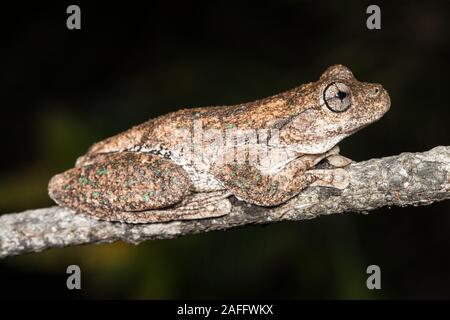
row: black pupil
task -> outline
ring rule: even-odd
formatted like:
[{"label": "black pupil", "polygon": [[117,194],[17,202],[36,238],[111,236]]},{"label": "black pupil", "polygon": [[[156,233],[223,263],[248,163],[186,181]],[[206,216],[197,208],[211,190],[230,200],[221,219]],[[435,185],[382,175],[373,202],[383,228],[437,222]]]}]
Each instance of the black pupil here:
[{"label": "black pupil", "polygon": [[344,92],[340,91],[335,95],[341,100],[342,100],[347,97],[347,94]]}]

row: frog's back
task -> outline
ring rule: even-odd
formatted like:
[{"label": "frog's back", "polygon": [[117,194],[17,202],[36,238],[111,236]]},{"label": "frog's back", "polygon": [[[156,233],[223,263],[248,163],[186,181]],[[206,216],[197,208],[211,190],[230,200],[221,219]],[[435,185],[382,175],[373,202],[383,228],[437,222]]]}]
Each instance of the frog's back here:
[{"label": "frog's back", "polygon": [[192,130],[196,126],[200,126],[204,129],[214,129],[223,130],[229,128],[250,129],[273,128],[282,125],[288,120],[310,106],[303,102],[305,95],[311,92],[312,88],[312,83],[263,99],[236,105],[206,107],[183,109],[161,116],[153,120],[149,121],[146,133],[142,142],[163,143],[168,146],[175,140],[173,134],[177,129],[185,129]]},{"label": "frog's back", "polygon": [[80,158],[77,164],[84,163],[86,159],[100,153],[106,153],[128,151],[150,151],[162,146],[166,149],[171,150],[177,146],[179,138],[184,138],[179,132],[187,132],[191,134],[195,128],[224,130],[228,128],[253,129],[266,128],[272,128],[283,125],[289,118],[298,113],[306,106],[301,101],[303,96],[311,90],[311,84],[307,84],[300,87],[260,100],[236,105],[203,107],[183,109],[157,117],[95,144],[90,148],[85,156]]}]

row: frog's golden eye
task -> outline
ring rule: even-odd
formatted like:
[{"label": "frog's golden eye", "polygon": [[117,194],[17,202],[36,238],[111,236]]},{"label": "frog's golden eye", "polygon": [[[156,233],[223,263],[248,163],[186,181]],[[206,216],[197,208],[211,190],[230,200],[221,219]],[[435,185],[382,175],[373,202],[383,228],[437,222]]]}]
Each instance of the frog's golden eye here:
[{"label": "frog's golden eye", "polygon": [[323,92],[323,98],[326,105],[331,111],[336,112],[343,112],[347,110],[351,105],[351,95],[350,88],[346,84],[339,82],[333,82],[328,85]]}]

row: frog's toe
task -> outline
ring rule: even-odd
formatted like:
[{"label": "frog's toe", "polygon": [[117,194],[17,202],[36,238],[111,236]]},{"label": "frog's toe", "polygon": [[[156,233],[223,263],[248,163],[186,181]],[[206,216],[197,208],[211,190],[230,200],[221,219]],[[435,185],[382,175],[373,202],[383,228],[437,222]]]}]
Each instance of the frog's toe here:
[{"label": "frog's toe", "polygon": [[313,186],[330,187],[338,189],[343,189],[347,188],[350,183],[350,176],[348,172],[344,169],[340,168],[334,169],[318,169],[308,170],[307,174],[316,178],[316,180],[310,185]]},{"label": "frog's toe", "polygon": [[327,162],[332,166],[336,168],[342,168],[347,166],[353,162],[352,160],[339,154],[334,154],[336,155],[332,155],[326,158]]}]

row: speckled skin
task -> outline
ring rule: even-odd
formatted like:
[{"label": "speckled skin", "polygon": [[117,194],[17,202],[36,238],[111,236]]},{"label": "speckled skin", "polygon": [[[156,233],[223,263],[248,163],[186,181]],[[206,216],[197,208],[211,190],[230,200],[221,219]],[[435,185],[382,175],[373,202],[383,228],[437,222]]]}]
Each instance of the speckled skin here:
[{"label": "speckled skin", "polygon": [[151,208],[163,207],[168,203],[178,203],[189,194],[190,180],[188,175],[180,166],[174,165],[171,161],[158,156],[132,152],[120,152],[122,153],[100,154],[95,157],[92,164],[78,166],[54,177],[52,184],[64,187],[52,189],[52,196],[57,198],[60,202],[69,204],[84,212],[108,211],[112,207],[119,205],[121,210],[128,211],[142,211]]},{"label": "speckled skin", "polygon": [[[316,180],[328,181],[326,185],[336,186],[335,179],[323,179],[324,170],[315,171],[314,166],[324,158],[333,157],[333,163],[339,163],[337,143],[343,139],[380,118],[390,107],[390,97],[381,85],[360,82],[356,80],[350,70],[339,64],[327,69],[317,82],[305,84],[293,89],[265,99],[239,105],[183,109],[148,121],[129,130],[93,145],[86,154],[77,160],[76,167],[53,177],[49,184],[49,195],[59,204],[101,219],[131,222],[148,222],[203,218],[228,213],[210,207],[208,211],[195,200],[189,201],[199,192],[210,192],[216,197],[224,197],[230,194],[250,203],[267,206],[277,205],[290,199],[310,184],[325,185]],[[289,156],[281,161],[274,157],[270,168],[261,168],[247,161],[243,163],[218,163],[206,160],[201,168],[181,161],[177,150],[182,138],[174,133],[184,128],[189,136],[198,121],[206,129],[216,129],[223,133],[230,128],[241,130],[277,129],[279,133],[278,140],[271,136],[256,143],[275,150],[274,154],[285,153]],[[330,170],[330,176],[334,177],[340,171]],[[207,148],[205,142],[197,148]],[[228,206],[221,202],[223,208]],[[205,205],[211,205],[207,200]]]}]

